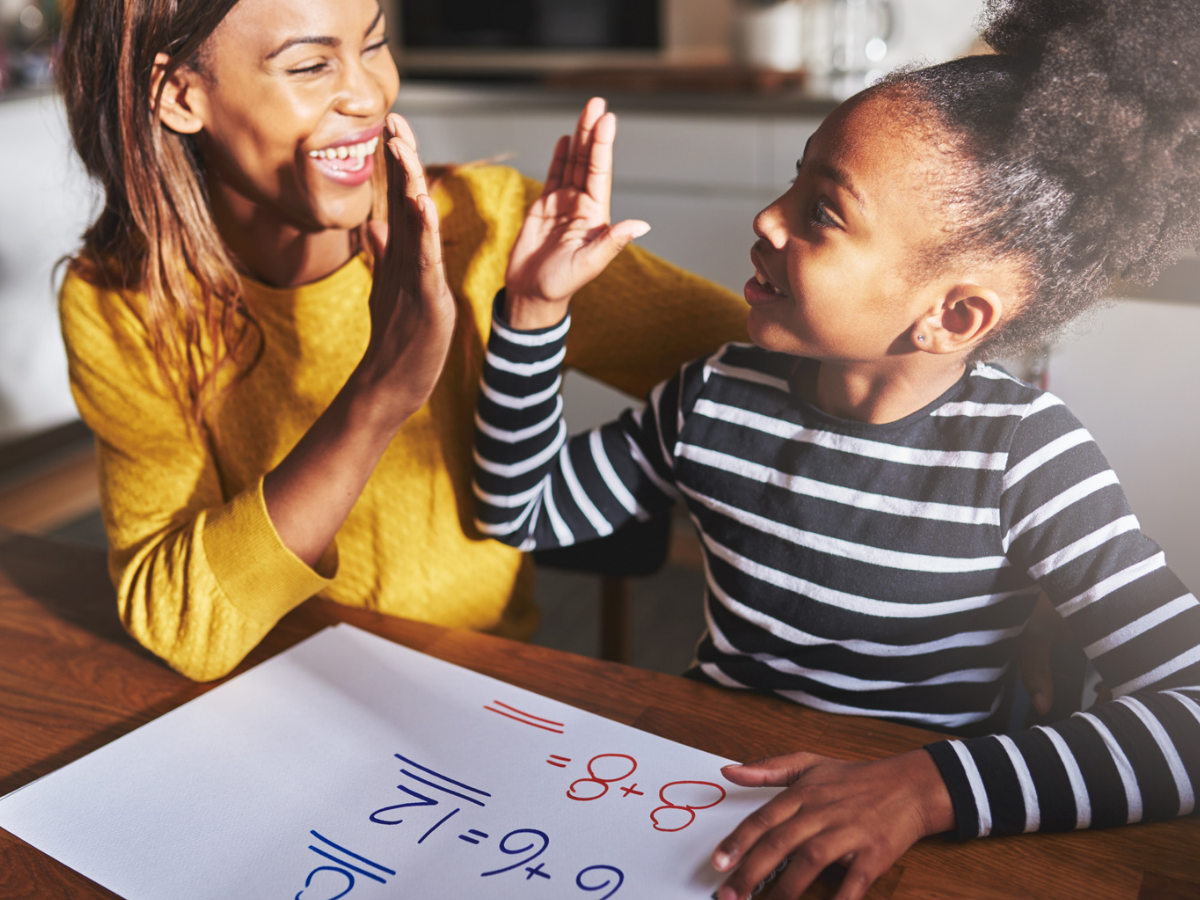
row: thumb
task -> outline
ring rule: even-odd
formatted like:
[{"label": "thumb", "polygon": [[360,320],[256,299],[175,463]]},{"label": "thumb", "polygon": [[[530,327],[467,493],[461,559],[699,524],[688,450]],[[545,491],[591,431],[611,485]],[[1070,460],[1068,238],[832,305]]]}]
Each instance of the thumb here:
[{"label": "thumb", "polygon": [[593,277],[605,268],[631,241],[648,233],[652,229],[648,223],[640,220],[625,220],[607,228],[602,235],[588,244],[582,251],[586,267]]},{"label": "thumb", "polygon": [[787,786],[795,781],[822,758],[815,754],[801,752],[782,756],[768,758],[741,765],[728,765],[721,770],[724,777],[735,784],[751,787]]}]

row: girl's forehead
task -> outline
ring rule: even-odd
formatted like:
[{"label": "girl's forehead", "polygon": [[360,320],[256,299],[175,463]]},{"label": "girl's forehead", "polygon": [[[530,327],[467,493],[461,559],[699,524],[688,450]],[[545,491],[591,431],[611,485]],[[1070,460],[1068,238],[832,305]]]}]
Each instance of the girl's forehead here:
[{"label": "girl's forehead", "polygon": [[867,91],[845,102],[824,121],[806,148],[806,162],[811,155],[814,165],[834,169],[843,174],[864,206],[875,207],[886,205],[887,198],[906,204],[920,198],[931,199],[931,193],[954,180],[962,163],[958,154],[946,152],[946,141],[929,119],[910,99],[885,91]]}]

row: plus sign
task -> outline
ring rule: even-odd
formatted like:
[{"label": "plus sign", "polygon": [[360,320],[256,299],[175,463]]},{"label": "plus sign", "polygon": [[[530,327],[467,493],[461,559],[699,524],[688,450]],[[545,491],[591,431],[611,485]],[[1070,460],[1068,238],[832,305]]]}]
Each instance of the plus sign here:
[{"label": "plus sign", "polygon": [[622,787],[621,789],[626,797],[630,796],[632,794],[643,796],[644,792],[636,790],[638,784],[634,783],[631,787]]},{"label": "plus sign", "polygon": [[537,867],[525,867],[528,873],[526,880],[530,880],[536,875],[550,880],[550,876],[542,870],[544,863],[539,863]]}]

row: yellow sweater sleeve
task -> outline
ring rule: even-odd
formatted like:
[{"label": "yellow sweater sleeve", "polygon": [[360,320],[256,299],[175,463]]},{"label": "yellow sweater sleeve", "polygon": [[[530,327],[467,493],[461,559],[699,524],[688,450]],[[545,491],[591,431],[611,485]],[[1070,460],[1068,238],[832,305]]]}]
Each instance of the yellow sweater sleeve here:
[{"label": "yellow sweater sleeve", "polygon": [[314,572],[283,546],[266,512],[261,481],[233,496],[225,496],[218,467],[206,441],[200,438],[164,381],[150,353],[143,324],[124,296],[99,290],[71,273],[60,293],[60,312],[73,394],[82,417],[96,435],[103,517],[110,544],[109,563],[124,627],[139,641],[181,673],[196,680],[212,680],[229,672],[284,614],[327,585],[337,557],[330,552]]}]

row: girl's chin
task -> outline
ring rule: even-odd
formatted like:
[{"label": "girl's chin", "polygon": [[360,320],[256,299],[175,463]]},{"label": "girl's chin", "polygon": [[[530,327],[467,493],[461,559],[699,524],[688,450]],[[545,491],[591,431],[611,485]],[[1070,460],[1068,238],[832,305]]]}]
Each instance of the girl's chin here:
[{"label": "girl's chin", "polygon": [[772,307],[750,307],[747,325],[749,336],[755,345],[765,350],[796,354],[796,345],[800,342],[778,320],[771,315]]}]

